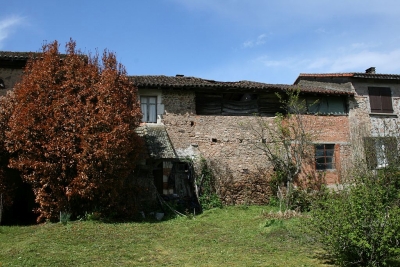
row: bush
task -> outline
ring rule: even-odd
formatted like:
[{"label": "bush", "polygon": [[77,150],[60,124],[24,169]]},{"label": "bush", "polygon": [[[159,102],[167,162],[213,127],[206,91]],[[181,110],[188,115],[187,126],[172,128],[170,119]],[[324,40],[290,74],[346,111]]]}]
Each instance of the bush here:
[{"label": "bush", "polygon": [[199,199],[200,204],[203,210],[208,210],[214,208],[222,208],[222,202],[217,192],[216,185],[216,181],[214,176],[205,159],[201,159],[200,166],[201,169],[199,186],[200,190]]},{"label": "bush", "polygon": [[333,259],[341,266],[385,266],[395,257],[400,254],[400,234],[399,177],[396,172],[388,169],[380,171],[377,175],[364,176],[356,178],[351,185],[338,192],[331,192],[315,204],[311,213],[311,227],[317,234],[319,240]]}]

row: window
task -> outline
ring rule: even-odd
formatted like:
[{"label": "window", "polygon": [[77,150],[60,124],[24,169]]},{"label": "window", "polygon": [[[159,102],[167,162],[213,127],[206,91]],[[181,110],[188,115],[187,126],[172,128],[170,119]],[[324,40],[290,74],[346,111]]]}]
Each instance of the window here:
[{"label": "window", "polygon": [[369,87],[368,89],[369,93],[369,97],[371,110],[371,113],[393,113],[391,94],[391,92],[390,88],[386,87]]},{"label": "window", "polygon": [[334,164],[334,149],[335,145],[333,144],[317,144],[319,145],[315,145],[315,149],[316,167],[317,170],[322,170],[335,169]]},{"label": "window", "polygon": [[143,115],[142,120],[144,122],[156,123],[157,121],[157,97],[155,96],[141,96],[140,100],[141,102],[141,110]]},{"label": "window", "polygon": [[383,168],[395,163],[397,158],[398,152],[397,139],[394,137],[365,137],[364,140],[364,144],[366,159],[369,168],[374,169],[379,168]]},{"label": "window", "polygon": [[342,115],[347,113],[346,99],[344,97],[338,96],[307,96],[303,98],[305,98],[305,102],[307,107],[307,112],[313,114],[321,114],[325,115],[329,114]]}]

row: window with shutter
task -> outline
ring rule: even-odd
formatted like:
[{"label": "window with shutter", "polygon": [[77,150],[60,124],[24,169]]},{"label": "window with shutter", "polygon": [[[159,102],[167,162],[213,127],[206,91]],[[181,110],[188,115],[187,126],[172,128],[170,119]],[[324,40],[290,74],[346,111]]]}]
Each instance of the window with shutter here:
[{"label": "window with shutter", "polygon": [[157,97],[155,96],[141,96],[140,100],[141,102],[141,106],[142,116],[143,114],[142,120],[143,122],[156,123],[157,121]]},{"label": "window with shutter", "polygon": [[364,147],[366,159],[367,164],[370,169],[382,168],[398,163],[398,148],[397,139],[394,137],[364,137]]},{"label": "window with shutter", "polygon": [[391,96],[391,92],[390,88],[386,87],[370,87],[368,88],[369,92],[369,96],[371,112],[374,113],[393,113],[392,101]]}]

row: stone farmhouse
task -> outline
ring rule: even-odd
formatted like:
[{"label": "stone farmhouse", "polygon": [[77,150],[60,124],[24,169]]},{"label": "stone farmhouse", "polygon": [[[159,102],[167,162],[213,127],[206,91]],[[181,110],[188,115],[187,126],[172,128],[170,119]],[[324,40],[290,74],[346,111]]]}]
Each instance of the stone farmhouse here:
[{"label": "stone farmhouse", "polygon": [[[143,116],[142,132],[147,132],[149,151],[152,153],[144,166],[152,166],[154,182],[159,193],[166,194],[190,195],[190,185],[193,184],[186,172],[190,169],[185,163],[187,158],[197,159],[204,158],[215,165],[215,173],[221,186],[220,194],[226,203],[240,203],[246,201],[261,203],[269,200],[264,196],[268,195],[265,177],[250,175],[270,168],[266,155],[254,146],[257,136],[241,125],[246,124],[257,124],[255,113],[261,115],[261,120],[272,121],[276,113],[282,110],[276,93],[283,94],[287,91],[299,89],[308,107],[307,114],[302,115],[308,123],[308,131],[317,133],[315,143],[315,151],[311,151],[317,160],[304,167],[314,174],[323,172],[328,184],[339,183],[344,163],[348,161],[351,154],[349,128],[349,103],[354,93],[350,86],[332,84],[328,86],[314,85],[279,85],[245,81],[233,82],[222,82],[178,75],[173,77],[163,76],[130,76],[139,92]],[[317,99],[319,104],[312,105]]]},{"label": "stone farmhouse", "polygon": [[[367,159],[370,169],[385,167],[395,160],[398,150],[399,127],[400,123],[399,117],[400,113],[400,75],[394,74],[377,74],[375,67],[370,67],[363,73],[335,73],[309,74],[303,73],[299,75],[294,84],[299,85],[321,85],[329,83],[340,84],[349,84],[354,92],[354,97],[350,98],[349,107],[350,136],[353,141],[353,159],[365,157],[365,153],[371,155]],[[356,148],[363,148],[368,151],[365,151]]]},{"label": "stone farmhouse", "polygon": [[[313,161],[305,163],[303,176],[322,174],[328,184],[340,183],[342,175],[356,158],[364,156],[365,151],[353,151],[354,140],[366,140],[376,148],[374,167],[384,166],[390,159],[385,153],[394,138],[378,139],[374,138],[397,133],[397,120],[400,107],[399,100],[399,87],[400,75],[375,74],[373,69],[368,69],[366,73],[318,74],[300,74],[294,85],[269,84],[249,81],[223,82],[179,75],[173,76],[130,76],[131,80],[138,89],[143,116],[141,125],[137,131],[146,141],[147,152],[135,173],[149,189],[147,197],[153,197],[157,194],[162,195],[176,195],[189,199],[194,197],[194,171],[188,161],[204,158],[213,166],[219,185],[218,189],[224,202],[230,204],[247,202],[258,203],[268,202],[268,189],[265,177],[261,175],[253,175],[261,172],[266,173],[272,168],[263,152],[254,146],[254,142],[264,141],[243,125],[256,125],[258,117],[267,122],[272,122],[276,113],[282,111],[280,103],[276,93],[283,95],[288,91],[299,90],[307,106],[307,112],[302,115],[307,124],[307,130],[311,133],[315,133],[314,148],[310,151]],[[30,53],[8,52],[0,52],[0,96],[12,89],[21,76]]]}]

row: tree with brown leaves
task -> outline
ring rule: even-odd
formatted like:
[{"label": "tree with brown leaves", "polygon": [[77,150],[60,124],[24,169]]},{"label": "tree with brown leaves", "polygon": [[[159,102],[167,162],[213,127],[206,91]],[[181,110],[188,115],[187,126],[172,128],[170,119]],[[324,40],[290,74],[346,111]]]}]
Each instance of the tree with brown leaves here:
[{"label": "tree with brown leaves", "polygon": [[121,204],[121,195],[126,195],[128,175],[132,172],[143,143],[135,131],[141,120],[140,106],[137,97],[137,90],[128,79],[124,67],[117,63],[116,56],[112,53],[105,51],[100,61],[99,56],[83,55],[76,47],[76,43],[72,40],[66,44],[66,54],[60,55],[57,41],[44,45],[41,56],[32,59],[28,63],[21,81],[16,85],[13,100],[16,104],[10,117],[5,137],[7,151],[16,156],[10,159],[10,166],[22,172],[23,179],[32,185],[39,208],[39,221],[45,219],[56,220],[61,212],[66,212],[76,216],[89,212],[97,211],[107,214],[120,211],[128,212],[129,208]]}]

